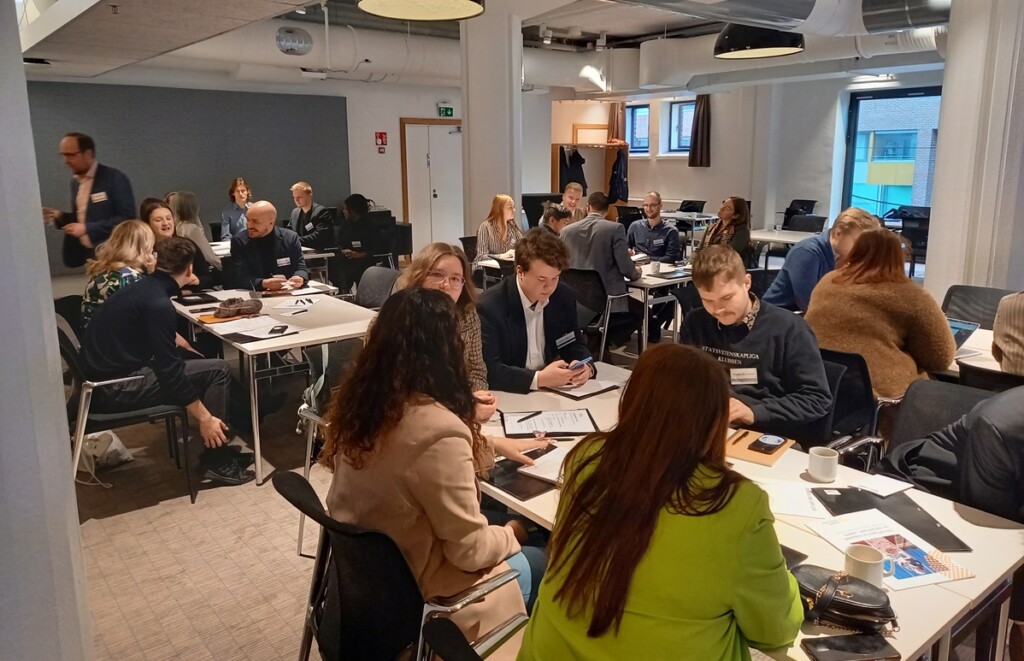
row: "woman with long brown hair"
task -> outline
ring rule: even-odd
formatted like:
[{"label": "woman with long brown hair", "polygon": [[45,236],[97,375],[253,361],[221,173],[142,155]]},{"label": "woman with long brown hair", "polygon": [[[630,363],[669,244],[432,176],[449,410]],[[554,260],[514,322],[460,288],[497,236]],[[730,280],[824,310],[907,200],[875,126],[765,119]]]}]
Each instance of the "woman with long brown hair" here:
[{"label": "woman with long brown hair", "polygon": [[[730,391],[727,375],[718,362],[698,349],[672,344],[655,346],[641,355],[619,405],[619,421],[614,429],[585,437],[568,455],[556,525],[549,543],[549,567],[519,655],[520,660],[583,658],[632,659],[749,659],[748,647],[775,648],[793,642],[804,616],[795,580],[788,572],[775,532],[765,492],[730,469],[725,457]],[[688,403],[685,413],[678,410],[680,399]]]},{"label": "woman with long brown hair", "polygon": [[[508,568],[508,561],[527,574],[530,567],[519,546],[526,536],[518,523],[489,526],[480,509],[476,473],[493,465],[494,449],[475,418],[476,401],[469,385],[455,311],[449,295],[420,287],[397,292],[385,302],[353,367],[334,394],[327,414],[326,441],[318,461],[334,473],[327,501],[329,512],[337,520],[383,531],[399,545],[425,597],[454,594]],[[525,609],[522,591],[506,585],[482,603],[469,607],[453,618],[471,638]],[[544,446],[543,441],[514,442],[520,450]]]},{"label": "woman with long brown hair", "polygon": [[479,227],[477,235],[477,255],[473,264],[474,269],[480,268],[479,264],[481,260],[503,256],[511,259],[511,254],[517,242],[522,239],[523,233],[515,219],[516,208],[513,199],[505,194],[498,194],[493,198],[490,211],[486,219]]},{"label": "woman with long brown hair", "polygon": [[748,203],[743,197],[727,197],[722,203],[717,214],[718,220],[707,228],[698,247],[694,252],[695,254],[708,245],[715,245],[724,244],[729,245],[742,256],[749,269],[752,252],[750,236],[750,216]]},{"label": "woman with long brown hair", "polygon": [[905,274],[905,257],[899,236],[885,228],[862,232],[851,250],[846,264],[824,276],[813,291],[805,318],[817,337],[821,348],[861,354],[865,358],[874,391],[879,396],[897,398],[903,396],[908,386],[915,380],[928,378],[928,372],[946,370],[953,360],[957,348],[945,314],[932,296]]}]

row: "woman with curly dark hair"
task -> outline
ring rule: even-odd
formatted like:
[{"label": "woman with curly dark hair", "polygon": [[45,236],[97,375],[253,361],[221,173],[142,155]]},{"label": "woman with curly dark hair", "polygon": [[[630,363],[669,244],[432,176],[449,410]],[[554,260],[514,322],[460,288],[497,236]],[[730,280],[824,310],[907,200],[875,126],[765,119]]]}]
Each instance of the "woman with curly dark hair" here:
[{"label": "woman with curly dark hair", "polygon": [[[319,461],[334,474],[327,500],[329,512],[337,520],[387,532],[402,551],[425,597],[453,594],[509,568],[506,560],[524,573],[530,570],[519,546],[526,534],[517,523],[489,526],[480,509],[476,473],[494,464],[494,442],[515,444],[517,450],[545,445],[537,441],[516,442],[484,437],[475,418],[476,401],[471,390],[453,301],[445,292],[414,287],[394,294],[384,304],[352,369],[334,395],[327,416],[327,439]],[[522,593],[513,585],[506,585],[480,604],[465,609],[453,618],[471,640],[525,608]],[[516,453],[498,445],[498,451],[507,456]],[[524,593],[530,588],[520,580]]]}]

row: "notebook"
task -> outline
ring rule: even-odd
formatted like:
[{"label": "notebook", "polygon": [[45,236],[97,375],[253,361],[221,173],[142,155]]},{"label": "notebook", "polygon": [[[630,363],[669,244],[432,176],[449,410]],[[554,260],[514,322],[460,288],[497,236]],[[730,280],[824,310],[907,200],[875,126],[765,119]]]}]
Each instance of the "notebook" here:
[{"label": "notebook", "polygon": [[651,277],[663,279],[678,279],[691,276],[692,270],[688,267],[680,267],[671,270],[665,271],[664,270],[658,273],[649,273]]},{"label": "notebook", "polygon": [[956,346],[956,351],[955,358],[964,358],[982,354],[979,350],[969,348],[964,346],[965,343],[974,332],[979,328],[980,324],[972,322],[949,318],[948,321]]}]

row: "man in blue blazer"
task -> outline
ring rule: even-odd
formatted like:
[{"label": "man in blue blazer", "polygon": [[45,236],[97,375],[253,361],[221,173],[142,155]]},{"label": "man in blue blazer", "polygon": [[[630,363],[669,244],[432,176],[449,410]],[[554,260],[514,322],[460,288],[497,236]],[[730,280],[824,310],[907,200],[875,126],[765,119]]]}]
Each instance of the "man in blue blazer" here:
[{"label": "man in blue blazer", "polygon": [[71,184],[71,212],[63,212],[58,209],[43,207],[44,220],[51,222],[64,231],[63,261],[66,266],[77,267],[93,256],[95,248],[107,239],[115,226],[124,220],[134,218],[136,214],[135,202],[130,182],[126,175],[116,169],[98,163],[95,158],[95,144],[92,138],[82,133],[73,132],[65,135],[60,142],[60,152],[66,165],[73,173]]},{"label": "man in blue blazer", "polygon": [[279,291],[287,285],[294,289],[302,288],[308,280],[308,272],[303,256],[299,236],[293,231],[276,225],[277,209],[268,201],[258,201],[246,210],[246,231],[237,233],[231,240],[231,255],[234,271],[231,283],[233,287],[257,291]]},{"label": "man in blue blazer", "polygon": [[572,363],[592,357],[583,339],[578,321],[575,296],[569,286],[559,282],[560,273],[570,264],[568,250],[559,239],[541,228],[534,228],[515,246],[515,276],[506,278],[483,293],[477,305],[481,323],[484,362],[487,366],[489,386],[495,390],[524,393],[541,388],[583,384],[597,373],[593,363],[573,368]]}]

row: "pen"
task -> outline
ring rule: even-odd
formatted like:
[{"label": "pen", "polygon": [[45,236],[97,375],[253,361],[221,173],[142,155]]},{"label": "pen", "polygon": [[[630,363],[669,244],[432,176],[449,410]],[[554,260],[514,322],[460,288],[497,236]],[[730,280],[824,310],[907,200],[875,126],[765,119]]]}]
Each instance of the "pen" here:
[{"label": "pen", "polygon": [[308,312],[308,309],[301,309],[292,313],[291,316],[294,316]]},{"label": "pen", "polygon": [[727,444],[731,445],[737,442],[742,438],[743,438],[746,432],[742,430],[738,430],[728,437]]},{"label": "pen", "polygon": [[540,415],[543,411],[536,411],[518,419],[516,423],[522,423],[535,417]]}]

